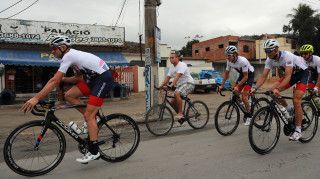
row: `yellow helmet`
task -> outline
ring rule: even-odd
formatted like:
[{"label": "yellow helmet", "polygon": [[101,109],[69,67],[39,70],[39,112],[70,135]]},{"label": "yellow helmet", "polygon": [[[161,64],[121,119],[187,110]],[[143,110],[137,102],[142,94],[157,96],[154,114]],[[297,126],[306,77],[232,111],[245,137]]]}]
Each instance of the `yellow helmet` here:
[{"label": "yellow helmet", "polygon": [[309,44],[308,44],[301,46],[300,51],[301,52],[308,52],[309,51],[314,52],[313,46]]}]

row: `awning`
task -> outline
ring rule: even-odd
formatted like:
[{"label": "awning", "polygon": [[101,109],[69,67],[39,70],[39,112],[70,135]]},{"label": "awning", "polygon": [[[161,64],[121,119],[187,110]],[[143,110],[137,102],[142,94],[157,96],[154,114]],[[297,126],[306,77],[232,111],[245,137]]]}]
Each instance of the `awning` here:
[{"label": "awning", "polygon": [[[0,63],[4,64],[5,65],[16,65],[37,66],[60,66],[60,63],[58,59],[56,59],[52,53],[48,51],[38,51],[18,50],[0,49]],[[128,66],[129,64],[121,52],[90,52],[96,55],[106,62],[109,66]]]}]

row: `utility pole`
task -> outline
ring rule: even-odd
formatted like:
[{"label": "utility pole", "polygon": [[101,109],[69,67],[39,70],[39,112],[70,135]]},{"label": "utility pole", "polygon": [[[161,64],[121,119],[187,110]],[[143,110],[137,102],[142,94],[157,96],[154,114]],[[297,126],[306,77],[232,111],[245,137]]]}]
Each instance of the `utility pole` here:
[{"label": "utility pole", "polygon": [[146,110],[150,109],[150,107],[156,104],[158,104],[159,99],[158,94],[155,89],[154,86],[158,86],[159,84],[158,73],[158,64],[156,60],[156,45],[155,43],[156,39],[156,35],[155,33],[157,24],[156,9],[156,8],[159,4],[159,0],[145,0],[145,46],[146,50],[145,63],[145,70],[146,104]]}]

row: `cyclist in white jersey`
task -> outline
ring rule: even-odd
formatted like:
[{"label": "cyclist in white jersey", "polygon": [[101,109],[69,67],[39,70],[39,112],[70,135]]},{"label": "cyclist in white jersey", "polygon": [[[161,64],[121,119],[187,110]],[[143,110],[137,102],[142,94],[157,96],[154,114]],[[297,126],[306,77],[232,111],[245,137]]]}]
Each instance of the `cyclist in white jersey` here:
[{"label": "cyclist in white jersey", "polygon": [[237,47],[233,46],[229,46],[225,49],[226,57],[228,58],[226,66],[226,70],[221,84],[219,87],[219,91],[221,91],[224,85],[226,80],[228,79],[231,68],[233,68],[240,74],[238,78],[234,87],[234,91],[232,92],[239,93],[243,90],[242,97],[242,101],[240,98],[239,101],[244,103],[247,113],[245,113],[244,117],[246,121],[244,125],[248,126],[249,125],[252,118],[252,114],[250,112],[250,105],[248,101],[249,90],[251,89],[254,79],[254,68],[246,58],[238,55]]},{"label": "cyclist in white jersey", "polygon": [[[35,96],[29,100],[22,106],[22,110],[25,111],[30,112],[40,99],[47,95],[51,90],[58,86],[60,82],[77,83],[77,85],[72,87],[65,95],[65,99],[71,104],[76,105],[85,104],[78,98],[84,96],[89,96],[88,104],[86,108],[77,108],[84,116],[88,129],[89,137],[90,139],[88,153],[83,157],[75,160],[81,163],[85,163],[99,158],[100,154],[98,150],[98,144],[97,142],[98,138],[97,131],[96,114],[102,105],[107,92],[112,89],[113,83],[113,78],[109,71],[109,68],[105,62],[95,55],[70,48],[71,42],[69,38],[65,36],[57,36],[51,41],[52,53],[58,58],[62,58],[60,67],[54,77],[50,79],[42,90]],[[73,67],[75,74],[73,77],[64,77],[69,67]]]},{"label": "cyclist in white jersey", "polygon": [[308,44],[301,46],[300,50],[300,54],[304,59],[306,62],[307,63],[310,74],[310,76],[308,82],[308,88],[313,88],[315,93],[318,93],[318,88],[320,84],[320,74],[319,76],[320,70],[320,57],[315,55],[312,55],[314,51],[313,46]]},{"label": "cyclist in white jersey", "polygon": [[[269,39],[262,45],[268,57],[265,64],[265,68],[261,76],[257,82],[256,86],[253,86],[251,93],[254,93],[258,88],[262,86],[266,79],[272,67],[277,67],[283,69],[285,72],[285,78],[280,79],[272,86],[273,94],[276,97],[280,96],[280,92],[291,87],[292,85],[296,84],[296,89],[293,95],[293,103],[295,111],[296,125],[296,130],[289,138],[289,140],[294,141],[298,140],[301,136],[302,111],[301,105],[301,101],[307,87],[308,79],[309,75],[308,68],[303,58],[295,55],[290,52],[286,51],[280,51],[279,48],[280,46],[277,40],[273,39]],[[289,113],[293,109],[288,105],[284,99],[279,99],[279,100]]]}]

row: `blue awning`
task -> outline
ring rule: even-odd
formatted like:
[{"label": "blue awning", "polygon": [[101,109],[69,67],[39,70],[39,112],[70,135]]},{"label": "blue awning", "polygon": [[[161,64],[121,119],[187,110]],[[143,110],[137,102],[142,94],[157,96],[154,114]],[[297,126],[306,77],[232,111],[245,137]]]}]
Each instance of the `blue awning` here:
[{"label": "blue awning", "polygon": [[[60,63],[58,59],[56,59],[52,53],[48,51],[38,51],[18,50],[0,49],[0,63],[4,64],[5,65],[16,65],[37,66],[60,66]],[[129,64],[121,52],[90,52],[96,55],[106,62],[108,66],[128,66]]]}]

